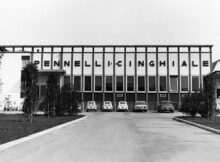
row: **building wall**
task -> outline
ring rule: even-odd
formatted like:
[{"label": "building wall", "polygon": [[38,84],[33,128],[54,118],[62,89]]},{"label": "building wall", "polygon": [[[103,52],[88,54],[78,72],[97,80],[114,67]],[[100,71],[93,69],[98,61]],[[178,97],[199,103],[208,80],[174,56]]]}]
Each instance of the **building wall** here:
[{"label": "building wall", "polygon": [[21,105],[20,104],[22,101],[22,99],[20,95],[21,89],[21,72],[23,65],[24,67],[24,62],[22,62],[22,57],[30,55],[25,53],[16,53],[18,54],[10,53],[6,53],[8,54],[3,54],[1,67],[0,70],[0,77],[2,81],[0,96],[0,101],[1,103],[0,110],[3,110],[4,104],[4,98],[10,96],[11,101],[13,101],[19,109],[21,109]]},{"label": "building wall", "polygon": [[[115,46],[109,47],[105,46],[99,47],[94,46],[84,47],[74,47],[70,48],[59,48],[55,52],[53,48],[46,55],[45,52],[34,53],[32,61],[38,64],[39,69],[64,69],[66,72],[65,76],[70,76],[70,82],[74,84],[75,77],[80,77],[81,82],[80,84],[81,88],[80,91],[83,92],[82,101],[97,100],[100,102],[104,100],[108,100],[107,96],[113,95],[109,99],[112,99],[116,103],[121,100],[126,100],[129,102],[134,102],[137,100],[144,100],[153,104],[166,100],[170,100],[177,103],[181,101],[182,96],[186,93],[193,93],[200,88],[202,87],[202,77],[210,72],[211,56],[211,47],[195,46],[149,46],[135,47],[129,46]],[[111,78],[112,76],[112,89],[108,91],[106,89],[106,77]],[[155,80],[155,90],[150,90],[149,88],[151,84],[151,80]],[[123,88],[117,87],[117,82],[122,80]],[[128,84],[133,81],[133,88],[129,89]],[[142,81],[144,87],[140,88],[139,85]],[[95,87],[97,82],[102,87]],[[185,83],[186,88],[182,87]]]},{"label": "building wall", "polygon": [[[7,67],[9,64],[13,65],[13,69],[11,73],[15,72],[16,79],[6,78],[4,82],[8,84],[8,88],[14,85],[21,85],[20,84],[20,73],[22,65],[21,55],[29,55],[31,56],[30,60],[37,64],[39,70],[43,71],[58,70],[65,70],[64,83],[69,83],[73,84],[75,89],[81,92],[82,101],[95,100],[101,103],[104,100],[112,100],[116,105],[119,100],[127,100],[131,106],[136,100],[144,100],[149,102],[150,107],[154,108],[157,103],[166,100],[170,100],[176,103],[180,103],[183,95],[187,93],[194,93],[193,87],[198,88],[202,87],[203,82],[202,77],[210,72],[211,56],[211,45],[204,46],[200,45],[196,46],[185,45],[181,46],[145,46],[14,46],[5,48],[12,52],[6,52],[8,58],[10,53],[14,56],[6,61],[2,71],[6,72]],[[19,86],[16,89],[17,97],[20,92]],[[112,83],[106,87],[107,81],[112,81]],[[124,84],[122,89],[119,84]],[[29,54],[20,51],[25,51]],[[182,85],[186,86],[185,89]],[[17,50],[18,48],[22,50]]]}]

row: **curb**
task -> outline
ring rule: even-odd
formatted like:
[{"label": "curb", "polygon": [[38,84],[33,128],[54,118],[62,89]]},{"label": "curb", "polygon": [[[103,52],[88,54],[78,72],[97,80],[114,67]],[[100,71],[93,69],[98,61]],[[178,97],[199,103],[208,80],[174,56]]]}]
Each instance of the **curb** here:
[{"label": "curb", "polygon": [[25,142],[41,136],[53,131],[67,126],[72,124],[83,120],[87,118],[87,116],[85,116],[83,117],[69,122],[56,126],[55,126],[51,128],[35,133],[25,137],[23,137],[19,139],[5,143],[1,145],[0,146],[0,151],[2,151],[9,148],[14,146]]},{"label": "curb", "polygon": [[209,127],[199,124],[193,122],[178,118],[179,117],[173,117],[172,119],[177,121],[191,125],[205,130],[218,134],[220,134],[220,130],[213,128]]}]

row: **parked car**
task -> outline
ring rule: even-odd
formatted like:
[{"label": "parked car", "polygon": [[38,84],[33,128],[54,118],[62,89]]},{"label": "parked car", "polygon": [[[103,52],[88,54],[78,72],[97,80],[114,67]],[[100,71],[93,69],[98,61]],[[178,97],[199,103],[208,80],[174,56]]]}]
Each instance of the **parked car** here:
[{"label": "parked car", "polygon": [[82,108],[80,103],[78,101],[77,104],[77,109],[78,113],[82,112]]},{"label": "parked car", "polygon": [[101,110],[106,111],[113,111],[113,109],[112,102],[110,101],[104,101],[103,105],[103,109]]},{"label": "parked car", "polygon": [[147,112],[148,108],[148,106],[146,102],[144,101],[136,101],[134,108],[134,112],[135,111]]},{"label": "parked car", "polygon": [[4,103],[4,111],[17,111],[18,109],[18,107],[15,101],[12,101],[12,99],[10,95],[9,94],[6,98],[5,96]]},{"label": "parked car", "polygon": [[117,108],[117,111],[128,111],[128,106],[126,101],[120,101]]},{"label": "parked car", "polygon": [[162,101],[160,105],[159,105],[157,110],[159,111],[157,112],[169,111],[173,113],[174,113],[174,106],[171,101]]},{"label": "parked car", "polygon": [[97,111],[97,106],[95,101],[88,101],[87,104],[86,110],[87,112],[90,111]]}]

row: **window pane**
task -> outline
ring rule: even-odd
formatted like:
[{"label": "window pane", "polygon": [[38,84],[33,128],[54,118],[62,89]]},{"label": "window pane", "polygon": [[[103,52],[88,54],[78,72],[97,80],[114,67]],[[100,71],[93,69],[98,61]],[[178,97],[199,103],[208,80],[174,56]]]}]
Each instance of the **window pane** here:
[{"label": "window pane", "polygon": [[85,91],[91,91],[91,76],[85,76]]},{"label": "window pane", "polygon": [[138,91],[145,91],[145,81],[144,76],[138,76]]},{"label": "window pane", "polygon": [[188,76],[181,76],[181,91],[188,91]]},{"label": "window pane", "polygon": [[199,91],[199,77],[197,76],[192,76],[192,91]]},{"label": "window pane", "polygon": [[106,91],[112,91],[112,76],[106,76]]},{"label": "window pane", "polygon": [[81,76],[74,76],[74,90],[77,91],[81,91]]},{"label": "window pane", "polygon": [[102,91],[102,76],[95,76],[95,91]]},{"label": "window pane", "polygon": [[220,89],[217,89],[217,97],[219,100],[220,96]]},{"label": "window pane", "polygon": [[69,85],[70,83],[70,76],[64,76],[64,85]]},{"label": "window pane", "polygon": [[[25,91],[25,79],[24,70],[21,70],[21,87],[20,85],[21,89],[21,93],[24,93]],[[23,94],[20,95],[23,96]]]},{"label": "window pane", "polygon": [[220,88],[220,79],[216,79],[216,88]]},{"label": "window pane", "polygon": [[40,88],[41,88],[40,91],[40,97],[45,97],[46,95],[46,85],[41,85]]},{"label": "window pane", "polygon": [[166,91],[166,76],[161,76],[159,77],[160,81],[160,91]]},{"label": "window pane", "polygon": [[[37,85],[37,98],[38,102],[40,98],[40,87],[41,86]],[[23,94],[25,95],[25,93]],[[26,96],[24,96],[24,97],[25,97]]]},{"label": "window pane", "polygon": [[123,76],[117,76],[116,79],[116,91],[123,91]]},{"label": "window pane", "polygon": [[155,76],[149,76],[149,91],[156,91],[155,80]]},{"label": "window pane", "polygon": [[170,76],[170,90],[173,91],[177,91],[178,89],[178,77],[176,76]]},{"label": "window pane", "polygon": [[134,91],[134,77],[132,76],[127,76],[127,91]]}]

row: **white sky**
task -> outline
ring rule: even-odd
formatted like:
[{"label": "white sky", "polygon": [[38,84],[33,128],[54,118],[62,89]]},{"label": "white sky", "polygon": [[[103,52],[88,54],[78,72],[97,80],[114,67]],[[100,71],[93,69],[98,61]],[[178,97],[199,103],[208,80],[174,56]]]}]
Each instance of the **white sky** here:
[{"label": "white sky", "polygon": [[26,45],[83,45],[89,44],[93,45],[98,44],[163,44],[213,44],[213,61],[220,59],[220,0],[0,0],[0,16],[1,20],[0,33],[0,44]]}]

